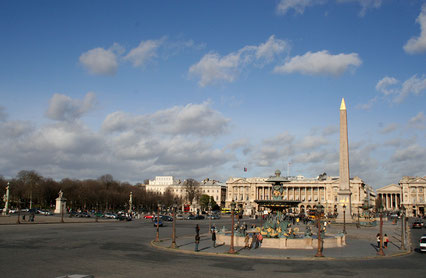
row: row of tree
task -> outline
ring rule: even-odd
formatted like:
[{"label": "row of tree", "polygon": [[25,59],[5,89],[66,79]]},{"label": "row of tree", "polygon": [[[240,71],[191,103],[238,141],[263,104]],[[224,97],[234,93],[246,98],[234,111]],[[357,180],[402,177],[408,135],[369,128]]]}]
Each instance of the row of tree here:
[{"label": "row of tree", "polygon": [[[17,208],[41,208],[50,209],[54,208],[59,191],[63,191],[63,195],[67,200],[67,207],[73,210],[79,209],[84,210],[109,211],[129,210],[129,204],[130,192],[132,192],[132,199],[133,209],[137,211],[153,211],[160,205],[165,208],[169,208],[176,204],[181,207],[184,203],[200,202],[200,197],[205,204],[205,197],[201,198],[199,184],[196,180],[192,179],[185,180],[184,185],[186,196],[185,200],[177,197],[169,190],[162,194],[146,191],[144,186],[140,184],[133,185],[126,182],[121,182],[114,180],[112,176],[108,174],[102,176],[97,179],[78,180],[65,178],[60,181],[56,181],[50,178],[45,178],[34,171],[23,170],[19,172],[14,179],[7,180],[0,176],[0,196],[4,196],[6,191],[7,184],[9,184],[9,192],[10,207]],[[4,207],[4,198],[1,198],[1,207]]]}]

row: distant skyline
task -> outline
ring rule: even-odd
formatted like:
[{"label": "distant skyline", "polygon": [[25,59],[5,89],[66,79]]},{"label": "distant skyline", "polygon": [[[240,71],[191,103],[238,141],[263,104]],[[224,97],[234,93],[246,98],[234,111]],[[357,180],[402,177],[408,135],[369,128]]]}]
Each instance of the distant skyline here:
[{"label": "distant skyline", "polygon": [[426,176],[426,1],[369,0],[181,1],[17,1],[0,1],[0,97],[0,175],[11,179],[21,170],[34,170],[45,177],[86,179],[111,174],[115,179],[135,183],[158,176],[170,175],[177,178],[216,179],[224,182],[230,177],[264,177],[272,175],[277,168],[287,175],[289,162],[291,175],[315,177],[324,172],[332,176],[339,175],[339,111],[341,99],[345,98],[348,116],[350,175],[359,177],[374,188],[396,183],[404,176]]}]

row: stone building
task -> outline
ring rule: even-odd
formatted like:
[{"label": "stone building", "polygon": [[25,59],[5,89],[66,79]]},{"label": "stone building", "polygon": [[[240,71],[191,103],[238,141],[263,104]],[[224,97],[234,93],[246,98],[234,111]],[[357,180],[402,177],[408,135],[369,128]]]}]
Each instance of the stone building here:
[{"label": "stone building", "polygon": [[381,188],[377,190],[377,196],[382,199],[383,204],[385,211],[394,212],[399,211],[402,205],[405,207],[407,216],[411,217],[422,216],[422,218],[425,214],[426,201],[426,177],[411,177],[405,176],[400,180],[398,185],[394,184],[389,185]]},{"label": "stone building", "polygon": [[[340,183],[339,178],[321,175],[317,178],[304,178],[303,176],[289,177],[289,182],[284,183],[283,199],[291,201],[300,201],[299,205],[294,209],[296,213],[305,211],[313,208],[319,203],[325,207],[325,212],[332,214],[336,212],[339,204],[338,193]],[[264,210],[254,200],[272,200],[272,184],[265,181],[269,178],[263,177],[256,177],[252,178],[231,178],[226,181],[227,188],[226,207],[230,207],[230,203],[234,200],[239,208],[247,215]],[[355,215],[363,204],[366,199],[369,204],[374,204],[375,194],[372,188],[366,184],[358,177],[350,178],[351,203],[352,211]]]},{"label": "stone building", "polygon": [[[184,181],[179,180],[172,177],[174,176],[157,176],[154,180],[150,180],[148,185],[146,187],[147,191],[155,192],[161,194],[165,194],[166,190],[170,190],[174,195],[185,200],[186,198],[186,190],[184,185]],[[223,206],[225,204],[226,192],[226,185],[218,181],[207,178],[200,182],[200,186],[199,190],[200,194],[205,194],[212,197],[219,206]],[[191,206],[191,211],[196,210],[199,206],[197,202],[194,202],[194,204],[190,204]]]}]

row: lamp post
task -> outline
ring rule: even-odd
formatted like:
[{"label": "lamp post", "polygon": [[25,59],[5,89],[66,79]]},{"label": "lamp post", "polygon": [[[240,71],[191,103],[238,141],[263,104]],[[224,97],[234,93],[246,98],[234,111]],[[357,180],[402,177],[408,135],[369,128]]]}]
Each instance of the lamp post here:
[{"label": "lamp post", "polygon": [[230,248],[228,252],[229,254],[233,254],[236,253],[234,249],[234,213],[236,204],[235,204],[234,200],[232,200],[231,207],[231,216],[232,220],[231,233],[231,237]]},{"label": "lamp post", "polygon": [[157,222],[156,231],[156,235],[155,242],[159,242],[160,241],[159,238],[159,230],[160,214],[159,216],[160,212],[160,205],[158,202],[157,207],[157,216],[156,220]]},{"label": "lamp post", "polygon": [[345,212],[346,206],[347,205],[343,204],[343,221],[344,219],[343,226],[343,234],[344,234],[348,233],[346,231],[346,219],[345,221],[346,217],[346,213]]},{"label": "lamp post", "polygon": [[378,208],[380,215],[380,235],[379,233],[380,239],[379,250],[376,255],[385,256],[385,254],[383,250],[383,207],[380,203],[380,207]]},{"label": "lamp post", "polygon": [[405,250],[406,249],[405,244],[405,212],[406,210],[404,206],[402,205],[400,210],[401,210],[402,221],[401,222],[401,249]]},{"label": "lamp post", "polygon": [[172,243],[170,247],[175,249],[176,247],[177,249],[176,242],[176,215],[177,205],[175,202],[173,205],[173,215],[172,236]]},{"label": "lamp post", "polygon": [[324,210],[324,207],[320,204],[318,204],[317,207],[317,212],[316,210],[317,216],[318,236],[318,247],[317,252],[315,255],[315,257],[324,257],[324,255],[322,253],[322,245],[321,228],[321,216]]},{"label": "lamp post", "polygon": [[211,209],[211,198],[209,195],[209,204],[208,202],[209,210],[209,233],[213,232],[211,231],[212,229],[211,222],[212,218]]},{"label": "lamp post", "polygon": [[61,202],[61,223],[64,223],[64,216],[65,204]]}]

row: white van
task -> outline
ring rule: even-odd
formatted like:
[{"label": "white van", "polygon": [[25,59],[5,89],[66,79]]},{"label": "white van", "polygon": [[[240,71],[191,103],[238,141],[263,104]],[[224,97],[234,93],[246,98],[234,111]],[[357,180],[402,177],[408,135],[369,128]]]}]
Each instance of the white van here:
[{"label": "white van", "polygon": [[426,234],[422,236],[421,235],[419,242],[419,248],[421,252],[426,252]]}]

